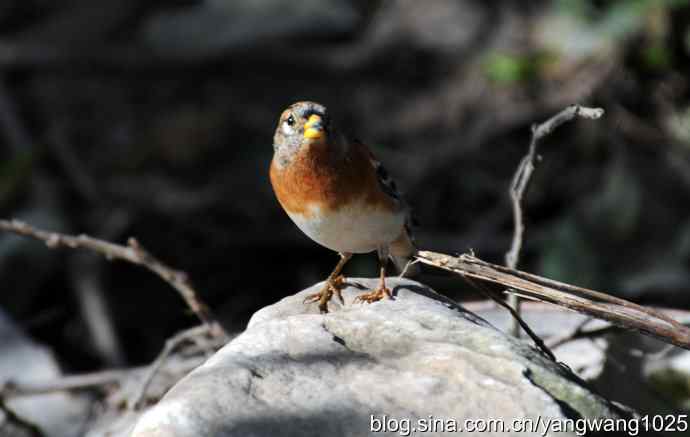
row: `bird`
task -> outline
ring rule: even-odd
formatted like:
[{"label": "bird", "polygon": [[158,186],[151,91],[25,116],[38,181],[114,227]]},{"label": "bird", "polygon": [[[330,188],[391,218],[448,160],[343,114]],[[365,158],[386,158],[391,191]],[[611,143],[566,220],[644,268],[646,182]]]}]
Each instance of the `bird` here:
[{"label": "bird", "polygon": [[377,288],[355,297],[355,302],[373,303],[386,297],[392,299],[391,291],[386,287],[385,280],[387,263],[390,257],[399,270],[411,277],[419,267],[411,262],[417,252],[411,230],[413,221],[410,210],[387,171],[363,142],[349,138],[336,127],[324,105],[310,101],[300,101],[289,106],[280,116],[273,140],[274,153],[269,172],[270,181],[278,201],[289,217],[302,232],[317,243],[339,254],[340,259],[320,290],[305,299],[304,304],[318,302],[320,313],[328,313],[328,303],[335,294],[344,305],[341,289],[346,283],[341,271],[354,254],[377,252],[379,264],[379,282]]}]

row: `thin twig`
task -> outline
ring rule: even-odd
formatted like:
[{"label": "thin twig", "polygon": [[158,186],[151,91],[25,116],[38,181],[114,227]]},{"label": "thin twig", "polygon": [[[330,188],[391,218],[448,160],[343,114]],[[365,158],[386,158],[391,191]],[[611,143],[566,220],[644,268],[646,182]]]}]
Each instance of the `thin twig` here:
[{"label": "thin twig", "polygon": [[489,263],[467,254],[457,257],[429,251],[420,251],[416,256],[422,263],[453,272],[461,276],[473,278],[505,287],[505,292],[518,294],[522,297],[553,304],[600,319],[608,321],[619,327],[640,332],[671,344],[690,350],[690,329],[664,313],[601,292],[574,286],[502,266]]},{"label": "thin twig", "polygon": [[[45,381],[19,382],[8,381],[0,386],[0,398],[10,399],[12,398],[33,396],[60,392],[86,390],[115,386],[122,388],[131,380],[143,380],[141,375],[148,374],[151,369],[151,365],[122,369],[113,369],[81,374],[62,376]],[[183,357],[170,371],[179,379],[185,375],[192,369],[197,367],[200,363],[201,355],[209,345],[203,348],[197,346],[189,350],[191,355]],[[220,339],[214,338],[215,342],[209,347],[216,348],[222,346]],[[201,325],[207,331],[205,325]]]},{"label": "thin twig", "polygon": [[[535,168],[535,161],[537,157],[537,145],[540,140],[548,135],[561,125],[577,117],[588,119],[599,119],[605,112],[602,108],[593,108],[576,105],[571,105],[541,124],[532,126],[532,134],[528,152],[521,160],[513,177],[509,192],[513,211],[514,231],[511,246],[505,256],[505,265],[513,270],[517,267],[523,243],[524,225],[524,217],[522,205],[523,198]],[[510,305],[520,314],[519,297],[512,294],[509,298]],[[520,331],[520,324],[516,318],[511,329],[513,335],[518,336]]]},{"label": "thin twig", "polygon": [[[30,435],[34,437],[41,437],[45,435],[38,426],[31,422],[17,415],[11,408],[6,405],[4,398],[0,395],[0,411],[5,415],[4,419],[0,423],[0,431],[6,431],[5,426],[8,425],[25,430]],[[14,435],[16,432],[9,432],[5,434],[2,435]]]},{"label": "thin twig", "polygon": [[[647,359],[653,361],[659,360],[663,359],[671,353],[673,351],[677,348],[673,345],[669,344],[670,345],[665,345],[662,349],[656,352],[652,353],[646,354]],[[644,350],[642,353],[644,354]]]},{"label": "thin twig", "polygon": [[199,298],[184,272],[172,269],[145,250],[135,238],[129,238],[126,246],[119,245],[84,235],[73,236],[59,233],[40,230],[18,220],[0,220],[0,230],[10,232],[44,241],[49,248],[67,247],[72,248],[84,248],[100,254],[110,260],[118,259],[142,266],[156,274],[176,290],[199,319],[208,326],[213,335],[227,337],[227,334],[210,310]]},{"label": "thin twig", "polygon": [[63,376],[52,380],[39,382],[23,383],[6,382],[0,389],[0,395],[8,398],[39,395],[65,391],[82,390],[113,384],[119,384],[132,373],[135,369],[124,370],[108,370],[76,375]]},{"label": "thin twig", "polygon": [[[71,258],[69,264],[69,274],[71,285],[84,321],[89,332],[92,345],[101,359],[110,367],[121,367],[125,362],[123,349],[121,340],[117,333],[116,325],[110,301],[106,297],[106,291],[102,279],[103,264],[99,258],[86,251],[81,251]],[[97,234],[108,240],[121,234],[131,221],[130,214],[123,210],[115,208],[110,208],[107,214],[96,220],[99,229]]]},{"label": "thin twig", "polygon": [[529,326],[516,311],[495,292],[487,287],[483,284],[469,277],[465,276],[464,279],[474,287],[480,291],[499,305],[507,309],[512,316],[517,322],[533,341],[536,347],[546,355],[550,359],[555,362],[557,361],[555,356],[550,348],[545,343]]},{"label": "thin twig", "polygon": [[[601,327],[588,330],[584,330],[584,324],[581,324],[571,331],[561,336],[556,336],[547,340],[547,344],[552,348],[555,349],[569,342],[581,339],[594,339],[621,330],[620,327],[610,324]],[[587,318],[586,322],[593,320],[592,318]]]},{"label": "thin twig", "polygon": [[205,325],[201,325],[178,333],[172,337],[166,340],[164,348],[152,364],[150,364],[139,389],[128,403],[129,410],[135,410],[139,409],[149,387],[154,378],[166,360],[175,349],[184,342],[193,340],[200,336],[209,334],[209,328]]}]

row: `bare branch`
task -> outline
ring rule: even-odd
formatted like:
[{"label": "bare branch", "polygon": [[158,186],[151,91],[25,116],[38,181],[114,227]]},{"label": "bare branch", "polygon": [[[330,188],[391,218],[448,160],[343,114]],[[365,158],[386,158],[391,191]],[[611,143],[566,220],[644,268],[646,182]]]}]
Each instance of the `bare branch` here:
[{"label": "bare branch", "polygon": [[591,108],[578,105],[571,105],[543,123],[532,127],[532,136],[527,154],[520,162],[511,182],[510,193],[513,208],[514,230],[513,238],[510,250],[505,254],[505,262],[506,266],[513,269],[517,267],[522,246],[524,229],[523,213],[521,203],[535,167],[536,151],[539,140],[548,135],[561,125],[579,116],[586,119],[599,119],[605,112],[602,108]]},{"label": "bare branch", "polygon": [[467,254],[457,257],[429,251],[421,251],[416,255],[420,262],[455,273],[463,277],[468,277],[499,285],[507,288],[506,292],[518,295],[522,297],[553,304],[600,319],[608,321],[619,327],[640,332],[671,344],[690,350],[690,329],[664,313],[597,291],[578,287],[552,280],[511,268],[489,263]]},{"label": "bare branch", "polygon": [[145,250],[136,239],[130,238],[125,246],[120,245],[97,239],[83,234],[75,236],[40,230],[18,220],[0,220],[0,230],[10,232],[44,241],[49,248],[55,248],[62,247],[87,249],[102,255],[109,260],[121,260],[144,267],[159,276],[179,293],[189,307],[202,322],[207,325],[211,332],[215,335],[227,337],[227,334],[210,310],[199,298],[184,272],[172,269]]},{"label": "bare branch", "polygon": [[39,395],[65,391],[81,390],[113,384],[118,384],[130,375],[134,370],[104,370],[90,373],[75,375],[63,376],[47,381],[40,382],[22,383],[6,382],[0,389],[0,395],[8,398]]},{"label": "bare branch", "polygon": [[[170,386],[185,375],[192,369],[197,367],[208,352],[217,350],[225,344],[225,339],[221,337],[204,338],[204,342],[196,342],[202,336],[211,334],[208,327],[203,324],[177,334],[166,341],[166,346],[155,361],[150,365],[124,369],[113,369],[81,374],[62,376],[52,379],[43,381],[19,382],[8,381],[0,386],[0,399],[8,399],[67,391],[101,389],[112,386],[117,388],[118,396],[117,405],[123,405],[125,400],[131,406],[130,399],[141,400],[149,390],[155,377],[165,365],[166,375],[170,376]],[[181,352],[179,347],[185,340],[195,343]],[[130,386],[137,386],[136,392],[132,395]],[[176,348],[179,353],[171,354]]]},{"label": "bare branch", "polygon": [[594,319],[590,317],[584,320],[572,329],[566,333],[549,338],[547,342],[549,346],[554,349],[572,341],[585,338],[592,339],[614,332],[620,332],[620,328],[611,324],[607,324],[602,327],[586,330],[585,327]]},{"label": "bare branch", "polygon": [[149,367],[139,389],[133,397],[128,403],[128,408],[132,410],[137,410],[141,405],[143,400],[145,399],[146,393],[153,379],[159,371],[165,361],[178,346],[185,342],[210,333],[207,325],[202,325],[180,332],[167,340],[163,349],[153,363]]},{"label": "bare branch", "polygon": [[[518,166],[512,180],[509,192],[512,205],[514,228],[511,246],[505,256],[505,265],[513,270],[517,267],[523,243],[524,225],[524,217],[522,205],[523,198],[535,168],[536,152],[538,142],[561,125],[577,117],[588,119],[599,119],[605,112],[602,108],[593,108],[576,105],[571,105],[541,124],[532,126],[532,135],[527,154],[523,157]],[[509,297],[509,302],[519,315],[519,298],[513,295]],[[514,335],[518,336],[520,327],[516,322],[511,329]]]}]

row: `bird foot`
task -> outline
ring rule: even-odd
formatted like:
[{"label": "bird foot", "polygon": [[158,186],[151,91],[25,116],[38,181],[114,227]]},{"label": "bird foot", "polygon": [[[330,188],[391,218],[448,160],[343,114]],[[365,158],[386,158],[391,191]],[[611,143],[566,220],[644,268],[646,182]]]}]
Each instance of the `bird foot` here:
[{"label": "bird foot", "polygon": [[355,298],[354,302],[371,303],[378,301],[386,297],[392,300],[392,295],[390,290],[385,285],[381,285],[376,289],[371,291],[360,295]]},{"label": "bird foot", "polygon": [[328,309],[327,305],[334,293],[336,295],[342,304],[344,304],[344,299],[341,290],[344,286],[346,282],[343,275],[340,275],[331,280],[328,280],[320,292],[308,295],[302,303],[306,304],[315,302],[319,302],[319,309],[321,313],[327,313]]}]

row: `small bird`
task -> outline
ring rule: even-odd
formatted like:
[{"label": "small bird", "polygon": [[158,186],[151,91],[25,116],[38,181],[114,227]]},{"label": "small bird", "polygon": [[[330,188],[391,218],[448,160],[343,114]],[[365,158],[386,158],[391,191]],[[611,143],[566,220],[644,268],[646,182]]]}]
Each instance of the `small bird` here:
[{"label": "small bird", "polygon": [[390,256],[399,269],[413,274],[418,266],[409,264],[416,251],[411,235],[409,210],[383,166],[363,143],[347,138],[333,126],[325,106],[315,102],[303,101],[289,106],[281,115],[274,136],[274,154],[270,168],[270,179],[278,201],[298,228],[319,244],[339,253],[340,260],[320,291],[306,298],[305,303],[318,302],[321,313],[327,312],[327,305],[334,293],[344,303],[340,290],[345,280],[340,273],[353,254],[377,251],[380,269],[380,283],[376,289],[357,297],[355,301],[370,303],[386,297],[393,298],[385,283],[386,266]]}]

